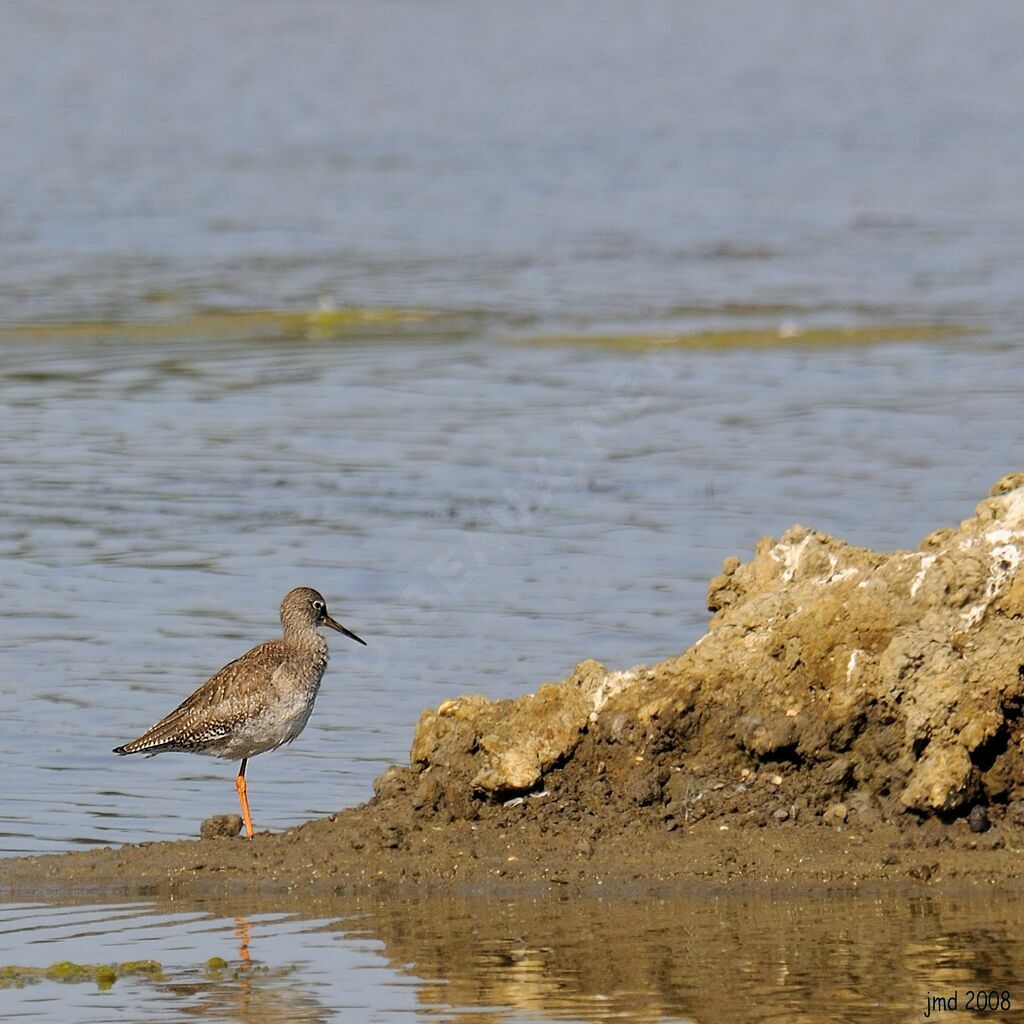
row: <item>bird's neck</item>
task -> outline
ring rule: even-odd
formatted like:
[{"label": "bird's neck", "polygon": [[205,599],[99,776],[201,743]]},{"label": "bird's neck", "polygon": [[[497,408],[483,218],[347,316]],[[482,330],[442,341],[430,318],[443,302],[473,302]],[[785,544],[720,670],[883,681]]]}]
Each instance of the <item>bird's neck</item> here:
[{"label": "bird's neck", "polygon": [[328,661],[329,653],[327,641],[317,629],[297,629],[285,632],[284,640],[292,648],[299,663],[302,667],[302,675],[308,675],[314,686],[318,686]]},{"label": "bird's neck", "polygon": [[327,641],[317,628],[301,626],[297,627],[285,628],[283,638],[285,642],[294,647],[309,651],[327,651]]}]

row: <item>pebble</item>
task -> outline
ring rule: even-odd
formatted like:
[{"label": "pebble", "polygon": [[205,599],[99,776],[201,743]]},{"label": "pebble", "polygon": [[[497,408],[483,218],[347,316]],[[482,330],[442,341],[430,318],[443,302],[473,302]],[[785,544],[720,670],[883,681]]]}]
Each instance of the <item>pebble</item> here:
[{"label": "pebble", "polygon": [[968,820],[970,831],[973,833],[983,833],[990,828],[990,821],[985,807],[981,805],[975,805],[970,812]]},{"label": "pebble", "polygon": [[225,814],[212,816],[202,821],[200,829],[200,836],[205,839],[220,838],[233,838],[239,835],[243,826],[243,820],[241,816],[236,814]]},{"label": "pebble", "polygon": [[848,817],[848,810],[845,804],[837,803],[827,809],[823,817],[826,823],[838,825],[846,822]]},{"label": "pebble", "polygon": [[790,816],[789,812],[784,808],[779,808],[773,812],[772,816],[777,822],[782,823],[789,820]]}]

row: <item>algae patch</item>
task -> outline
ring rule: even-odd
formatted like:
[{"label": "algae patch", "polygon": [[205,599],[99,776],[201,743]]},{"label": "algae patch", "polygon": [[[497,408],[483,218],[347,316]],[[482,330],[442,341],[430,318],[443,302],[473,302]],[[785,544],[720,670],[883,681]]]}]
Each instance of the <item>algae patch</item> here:
[{"label": "algae patch", "polygon": [[58,322],[0,324],[0,340],[19,341],[78,340],[95,342],[172,340],[196,337],[247,340],[255,339],[320,341],[341,340],[399,332],[403,335],[431,334],[443,330],[447,337],[466,329],[470,315],[418,308],[365,307],[356,306],[336,308],[328,304],[312,310],[257,310],[245,311],[215,310],[177,316],[130,320],[93,320]]},{"label": "algae patch", "polygon": [[671,333],[573,334],[548,335],[529,339],[528,343],[533,345],[594,347],[627,351],[643,351],[663,349],[684,350],[719,350],[794,347],[820,348],[888,344],[913,341],[937,341],[980,333],[980,329],[969,325],[924,324],[802,328],[785,324],[774,328],[699,331]]},{"label": "algae patch", "polygon": [[109,988],[120,978],[130,976],[141,976],[155,981],[164,979],[163,965],[154,960],[139,960],[113,964],[79,964],[72,961],[59,961],[47,967],[29,967],[14,965],[0,966],[0,988],[19,988],[44,981],[63,983],[74,983],[93,982],[102,990]]}]

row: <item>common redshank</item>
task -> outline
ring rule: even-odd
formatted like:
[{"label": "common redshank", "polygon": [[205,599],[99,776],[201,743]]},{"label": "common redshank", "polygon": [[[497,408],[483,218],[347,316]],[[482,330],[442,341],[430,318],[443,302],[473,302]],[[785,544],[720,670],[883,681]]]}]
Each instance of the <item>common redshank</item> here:
[{"label": "common redshank", "polygon": [[252,839],[253,831],[247,796],[245,774],[248,759],[294,740],[303,730],[311,714],[329,657],[327,643],[318,629],[325,625],[364,645],[365,641],[328,615],[326,600],[314,589],[299,586],[288,593],[281,603],[282,639],[263,642],[220,670],[169,714],[136,739],[112,750],[119,755],[181,751],[241,760],[236,785],[247,837]]}]

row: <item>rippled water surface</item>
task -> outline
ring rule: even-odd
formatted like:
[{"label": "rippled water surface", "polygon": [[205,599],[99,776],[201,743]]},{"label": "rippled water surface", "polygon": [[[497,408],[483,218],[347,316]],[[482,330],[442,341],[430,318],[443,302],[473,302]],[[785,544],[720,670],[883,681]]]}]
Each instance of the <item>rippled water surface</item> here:
[{"label": "rippled water surface", "polygon": [[[255,824],[275,830],[365,799],[384,765],[405,758],[419,711],[464,690],[509,697],[561,677],[586,656],[620,667],[677,654],[703,633],[705,585],[724,559],[799,521],[878,549],[915,545],[926,532],[961,519],[1024,451],[1020,254],[1024,249],[1024,74],[1021,5],[751,3],[585,2],[194,3],[37,0],[4,4],[0,162],[0,854],[195,835],[202,817],[234,809],[233,765],[179,755],[118,760],[109,751],[162,716],[218,667],[276,631],[278,601],[295,584],[315,585],[369,648],[332,637],[333,658],[312,722],[295,744],[249,765]],[[809,931],[820,909],[714,902],[636,913],[574,906],[576,933],[505,907],[325,907],[321,920],[260,908],[3,908],[9,965],[154,957],[166,965],[160,979],[123,978],[107,991],[43,981],[0,994],[9,1015],[42,1019],[173,1019],[185,1012],[221,1019],[393,1020],[410,1014],[481,1019],[755,1019],[784,1009],[787,1020],[864,1020],[917,1019],[927,988],[1016,980],[1015,907],[979,900],[975,916],[964,905],[850,903],[827,933]],[[637,947],[636,966],[591,964],[595,934],[610,948]],[[211,975],[203,965],[216,954],[232,965]]]},{"label": "rippled water surface", "polygon": [[0,174],[3,318],[127,316],[208,305],[252,308],[333,302],[483,309],[517,317],[599,323],[768,307],[802,315],[997,312],[1020,321],[1018,257],[1024,245],[1024,172],[1022,7],[1011,0],[962,5],[870,0],[852,7],[795,0],[682,5],[671,0],[527,0],[514,6],[451,0],[374,3],[250,0],[244,4],[103,0],[16,0],[6,5]]},{"label": "rippled water surface", "polygon": [[[764,899],[696,894],[688,898],[634,900],[622,894],[607,900],[586,899],[393,901],[376,899],[330,901],[303,913],[248,903],[51,907],[33,904],[7,905],[0,915],[0,1012],[5,1019],[82,1021],[203,1019],[250,1022],[452,1020],[491,1022],[574,1021],[801,1022],[842,1021],[887,1023],[922,1020],[931,998],[957,999],[956,1013],[932,1012],[932,1019],[972,1018],[969,999],[993,1008],[979,1017],[1000,1022],[1018,1018],[1023,991],[1020,902],[1009,900],[982,912],[976,898],[900,898]],[[115,976],[96,984],[96,965],[115,965]]]}]

